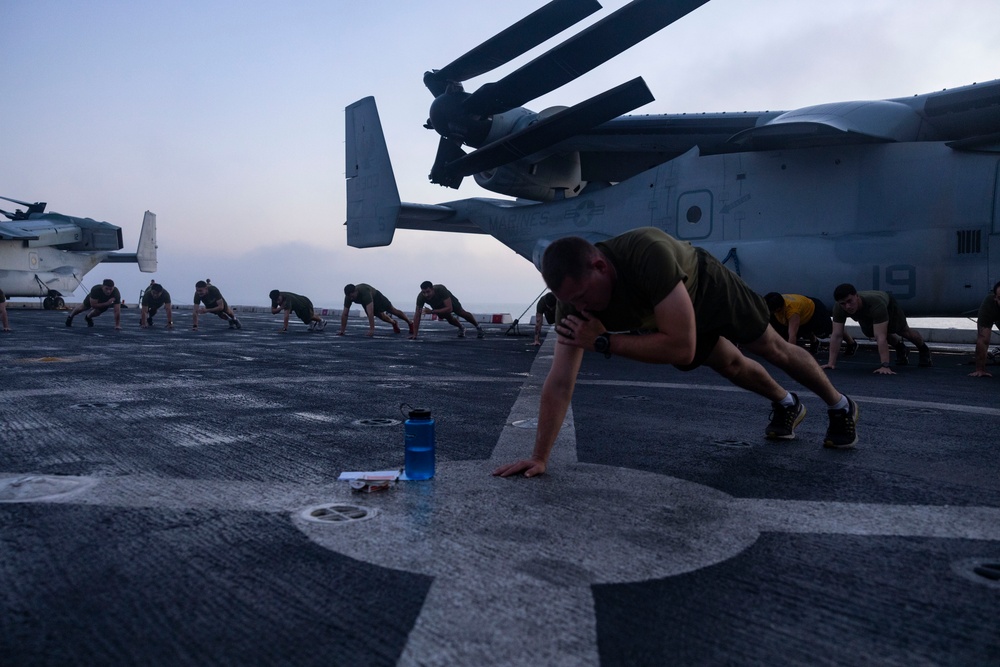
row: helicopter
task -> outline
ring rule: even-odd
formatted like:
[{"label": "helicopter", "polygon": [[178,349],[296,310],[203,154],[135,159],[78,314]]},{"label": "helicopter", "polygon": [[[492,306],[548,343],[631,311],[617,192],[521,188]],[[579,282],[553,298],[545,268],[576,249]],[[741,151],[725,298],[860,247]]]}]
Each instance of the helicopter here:
[{"label": "helicopter", "polygon": [[462,82],[506,64],[600,9],[593,0],[554,0],[442,68],[425,72],[424,81],[433,98],[426,126],[441,135],[429,180],[454,189],[469,175],[482,188],[514,199],[472,198],[436,204],[407,203],[400,200],[374,96],[346,106],[347,243],[356,248],[390,245],[396,228],[490,234],[537,266],[551,241],[570,234],[598,242],[639,226],[652,226],[708,250],[758,292],[792,292],[829,298],[838,283],[892,293],[911,317],[956,316],[974,311],[1000,276],[1000,79],[906,98],[835,102],[784,111],[623,116],[654,99],[641,76],[572,106],[533,111],[521,106],[571,81],[692,12],[709,0],[634,0],[502,78],[466,93]]},{"label": "helicopter", "polygon": [[43,202],[30,203],[5,197],[0,198],[26,208],[10,212],[0,209],[8,221],[0,222],[0,289],[9,297],[41,297],[43,308],[49,310],[65,307],[63,293],[71,293],[79,286],[85,274],[102,262],[115,263],[137,263],[141,272],[155,272],[157,268],[156,239],[156,215],[150,211],[145,212],[136,253],[116,253],[124,247],[121,228],[106,222],[45,211],[47,204]]}]

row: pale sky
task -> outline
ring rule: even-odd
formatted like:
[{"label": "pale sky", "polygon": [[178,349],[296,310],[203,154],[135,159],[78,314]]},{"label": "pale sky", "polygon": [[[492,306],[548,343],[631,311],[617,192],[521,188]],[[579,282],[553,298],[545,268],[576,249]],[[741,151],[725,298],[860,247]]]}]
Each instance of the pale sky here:
[{"label": "pale sky", "polygon": [[[467,179],[458,192],[427,183],[438,135],[422,128],[432,98],[420,80],[425,69],[439,68],[545,3],[540,0],[470,1],[444,0],[286,1],[0,0],[0,88],[0,196],[49,203],[49,210],[107,221],[122,227],[127,251],[134,251],[144,210],[157,213],[160,271],[142,275],[134,265],[101,265],[85,277],[85,287],[112,276],[131,302],[153,276],[184,303],[197,280],[210,277],[232,304],[265,304],[271,288],[304,293],[320,306],[339,306],[346,282],[367,282],[381,289],[398,307],[409,310],[423,279],[446,284],[474,312],[493,304],[529,304],[544,287],[532,265],[490,237],[399,230],[391,247],[359,250],[345,245],[344,107],[366,95],[376,96],[402,200],[425,204],[491,194]],[[681,113],[789,109],[828,102],[899,97],[1000,78],[1000,1],[963,0],[957,3],[923,0],[714,0],[580,79],[526,106],[532,109],[574,104],[634,77],[643,76],[657,100],[635,113]],[[504,67],[465,84],[467,91],[499,78],[555,44],[559,38]],[[625,4],[624,0],[602,0],[605,9],[579,25],[586,26]]]}]

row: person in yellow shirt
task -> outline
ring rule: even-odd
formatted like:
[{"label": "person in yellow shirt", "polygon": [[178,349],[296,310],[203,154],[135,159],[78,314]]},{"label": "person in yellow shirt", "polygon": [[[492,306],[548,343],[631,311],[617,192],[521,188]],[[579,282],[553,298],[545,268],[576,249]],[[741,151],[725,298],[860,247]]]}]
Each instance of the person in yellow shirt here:
[{"label": "person in yellow shirt", "polygon": [[[801,338],[807,339],[807,347],[815,357],[819,350],[819,337],[828,338],[832,331],[832,321],[830,312],[820,300],[810,297],[797,294],[781,294],[772,291],[764,296],[771,315],[771,325],[793,345]],[[858,348],[858,343],[845,331],[845,356],[852,356]]]}]

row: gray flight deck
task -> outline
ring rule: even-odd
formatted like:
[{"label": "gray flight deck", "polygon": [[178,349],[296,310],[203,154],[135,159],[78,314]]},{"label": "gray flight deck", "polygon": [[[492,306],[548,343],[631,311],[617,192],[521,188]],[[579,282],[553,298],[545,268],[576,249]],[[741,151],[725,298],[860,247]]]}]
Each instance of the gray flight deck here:
[{"label": "gray flight deck", "polygon": [[[282,335],[279,316],[246,313],[239,331],[212,317],[193,333],[188,312],[177,313],[178,329],[139,330],[135,308],[124,311],[124,331],[114,332],[110,312],[88,329],[81,317],[67,330],[64,313],[12,310],[12,333],[0,334],[0,664],[7,665],[963,665],[1000,665],[1000,379],[970,379],[971,346],[935,354],[934,368],[908,366],[893,377],[874,376],[875,351],[866,347],[831,374],[836,384],[860,404],[860,444],[853,452],[822,449],[826,406],[799,388],[809,413],[795,441],[776,444],[762,438],[770,406],[705,369],[689,373],[588,354],[548,475],[535,479],[491,477],[493,466],[530,452],[540,387],[553,353],[553,335],[541,349],[493,324],[486,339],[456,339],[450,326],[426,322],[416,343],[378,323],[374,340],[356,318],[343,338],[333,321],[323,333],[308,333],[299,322]],[[400,403],[431,408],[437,421],[438,475],[429,482],[402,482],[386,492],[355,493],[338,473],[396,468],[404,462]]]}]

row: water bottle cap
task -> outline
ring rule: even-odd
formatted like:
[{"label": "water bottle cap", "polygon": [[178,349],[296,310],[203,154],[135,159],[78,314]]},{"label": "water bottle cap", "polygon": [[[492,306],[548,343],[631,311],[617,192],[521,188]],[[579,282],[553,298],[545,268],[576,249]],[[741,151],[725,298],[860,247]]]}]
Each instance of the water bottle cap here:
[{"label": "water bottle cap", "polygon": [[430,409],[417,407],[410,410],[409,415],[409,419],[431,419],[431,413]]}]

